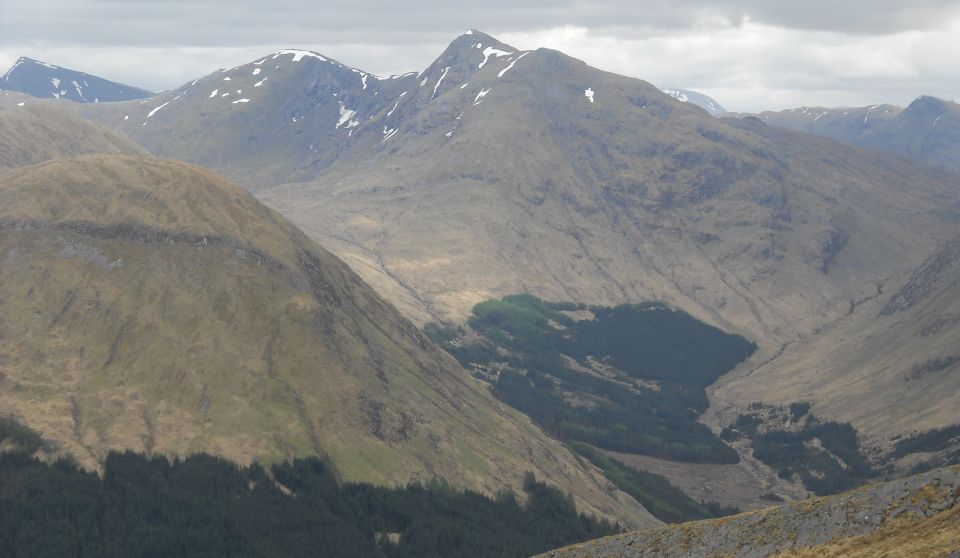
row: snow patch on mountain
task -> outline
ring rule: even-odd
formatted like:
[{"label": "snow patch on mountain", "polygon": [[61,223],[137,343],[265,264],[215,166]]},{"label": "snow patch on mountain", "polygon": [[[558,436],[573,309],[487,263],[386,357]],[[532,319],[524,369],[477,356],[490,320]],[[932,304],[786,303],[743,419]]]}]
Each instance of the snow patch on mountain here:
[{"label": "snow patch on mountain", "polygon": [[146,117],[149,118],[153,116],[160,110],[169,104],[169,101],[158,106],[150,111],[149,112]]},{"label": "snow patch on mountain", "polygon": [[497,77],[502,78],[506,73],[512,69],[517,62],[528,54],[529,54],[529,51],[524,52],[518,57],[512,61],[511,61],[509,65],[498,73]]},{"label": "snow patch on mountain", "polygon": [[584,90],[584,96],[588,99],[590,103],[595,103],[594,94],[595,93],[592,89],[592,88],[588,88]]},{"label": "snow patch on mountain", "polygon": [[340,116],[338,121],[335,126],[335,129],[340,129],[345,123],[348,130],[359,125],[358,121],[353,119],[357,112],[345,106],[342,101],[338,101],[339,105],[339,112]]},{"label": "snow patch on mountain", "polygon": [[474,101],[473,104],[475,106],[481,103],[484,97],[489,93],[491,89],[489,88],[487,89],[481,89],[476,96]]},{"label": "snow patch on mountain", "polygon": [[484,60],[479,64],[478,69],[482,69],[487,63],[491,56],[497,57],[508,56],[514,53],[497,49],[493,47],[488,47],[483,50]]},{"label": "snow patch on mountain", "polygon": [[298,62],[306,57],[310,57],[315,58],[321,61],[328,62],[329,60],[321,55],[310,51],[295,49],[287,49],[279,51],[272,56],[272,59],[276,59],[280,56],[291,54],[293,55],[292,62]]},{"label": "snow patch on mountain", "polygon": [[438,80],[434,88],[431,97],[432,100],[436,96],[438,89],[440,85],[446,76],[450,68],[451,67],[447,66]]},{"label": "snow patch on mountain", "polygon": [[387,112],[386,116],[391,116],[398,106],[403,97],[408,93],[403,91],[397,99],[396,102],[391,110]]},{"label": "snow patch on mountain", "polygon": [[713,99],[708,96],[698,92],[689,90],[674,88],[661,88],[662,92],[679,101],[693,104],[699,106],[712,115],[722,114],[728,112],[722,106]]}]

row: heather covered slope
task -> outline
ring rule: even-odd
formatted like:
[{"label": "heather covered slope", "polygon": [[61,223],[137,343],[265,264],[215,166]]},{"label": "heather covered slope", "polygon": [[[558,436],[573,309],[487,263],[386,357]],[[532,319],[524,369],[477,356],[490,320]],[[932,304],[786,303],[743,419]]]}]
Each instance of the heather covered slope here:
[{"label": "heather covered slope", "polygon": [[319,454],[328,456],[346,479],[391,484],[442,477],[456,486],[494,493],[501,488],[519,488],[525,470],[572,493],[586,510],[638,524],[656,523],[633,499],[607,488],[607,482],[517,413],[505,407],[339,261],[240,188],[209,172],[188,164],[141,157],[91,156],[58,160],[12,171],[0,179],[0,362],[0,410],[39,431],[89,466],[96,466],[111,448],[184,455],[203,450],[245,463]]},{"label": "heather covered slope", "polygon": [[5,92],[0,95],[0,172],[8,169],[35,164],[54,158],[98,153],[109,154],[143,155],[146,151],[130,140],[69,112],[63,107],[56,107],[48,103],[41,103],[23,95]]},{"label": "heather covered slope", "polygon": [[953,467],[885,483],[867,486],[847,493],[827,498],[819,498],[742,515],[608,537],[549,552],[543,556],[560,557],[624,558],[669,556],[679,558],[717,556],[758,557],[775,556],[789,557],[810,556],[861,557],[884,556],[908,557],[919,556],[953,556],[960,548],[960,467]]}]

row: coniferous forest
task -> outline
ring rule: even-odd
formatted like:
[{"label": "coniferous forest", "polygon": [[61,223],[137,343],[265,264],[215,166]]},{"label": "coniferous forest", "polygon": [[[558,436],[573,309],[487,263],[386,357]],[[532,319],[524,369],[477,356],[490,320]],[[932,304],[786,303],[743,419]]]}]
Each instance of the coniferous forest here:
[{"label": "coniferous forest", "polygon": [[[562,440],[582,442],[611,451],[643,454],[689,462],[737,463],[737,453],[697,420],[708,404],[704,388],[755,351],[755,345],[741,336],[729,334],[699,321],[685,313],[656,302],[608,307],[546,302],[529,295],[514,295],[476,305],[468,323],[486,342],[461,342],[459,330],[430,323],[423,330],[469,369],[487,371],[487,377],[504,401],[528,415],[543,428]],[[590,311],[592,319],[575,320],[563,312]],[[597,366],[616,369],[612,375],[596,373]]]},{"label": "coniferous forest", "polygon": [[246,468],[213,456],[199,455],[174,460],[131,453],[109,453],[101,475],[81,470],[69,460],[47,464],[27,454],[43,445],[27,431],[5,419],[0,426],[0,447],[21,449],[0,454],[0,557],[103,557],[162,556],[233,557],[336,556],[340,557],[527,556],[560,546],[618,532],[618,527],[578,513],[571,497],[527,475],[524,484],[526,500],[523,504],[506,492],[492,499],[478,493],[455,490],[439,482],[393,489],[368,485],[339,483],[335,471],[322,460],[312,458],[274,465],[268,469],[255,464]]}]

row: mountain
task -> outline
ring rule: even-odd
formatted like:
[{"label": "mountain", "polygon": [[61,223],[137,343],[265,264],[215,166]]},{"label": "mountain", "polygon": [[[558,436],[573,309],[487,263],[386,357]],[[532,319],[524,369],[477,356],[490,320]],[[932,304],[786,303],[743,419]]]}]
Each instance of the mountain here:
[{"label": "mountain", "polygon": [[960,422],[957,411],[955,394],[960,393],[960,353],[956,346],[960,323],[960,237],[945,242],[901,282],[894,282],[882,288],[882,294],[863,303],[850,315],[825,328],[820,334],[787,346],[779,358],[753,370],[742,370],[722,378],[712,389],[713,411],[724,417],[718,422],[729,423],[737,418],[732,415],[756,400],[782,405],[798,401],[812,401],[814,413],[854,423],[875,442],[890,437],[890,433],[924,431]]},{"label": "mountain", "polygon": [[865,107],[832,109],[807,107],[776,112],[765,112],[756,116],[769,124],[812,133],[855,145],[886,152],[929,163],[944,169],[960,172],[960,104],[922,95],[905,108],[888,105],[873,105]]},{"label": "mountain", "polygon": [[555,558],[591,557],[595,558],[670,557],[736,556],[741,557],[787,556],[796,557],[954,556],[960,546],[960,467],[953,467],[891,482],[869,486],[852,492],[828,498],[820,498],[723,519],[710,520],[608,537],[549,552],[543,555]]},{"label": "mountain", "polygon": [[58,107],[44,105],[25,95],[3,92],[0,95],[0,172],[17,167],[31,165],[59,157],[98,153],[106,154],[146,155],[145,150],[128,139]]},{"label": "mountain", "polygon": [[320,54],[302,50],[283,50],[234,68],[219,71],[142,102],[121,103],[109,106],[84,107],[82,113],[133,139],[156,155],[189,161],[219,170],[248,187],[314,178],[318,171],[336,162],[348,148],[359,126],[368,124],[371,115],[390,111],[398,96],[416,82],[416,74],[383,78],[351,68]]},{"label": "mountain", "polygon": [[154,93],[138,88],[111,81],[85,73],[57,66],[22,56],[0,79],[0,90],[15,91],[25,93],[37,98],[49,98],[66,99],[80,103],[93,103],[121,101],[151,97]]},{"label": "mountain", "polygon": [[520,490],[525,470],[573,495],[584,510],[640,525],[657,523],[640,505],[531,424],[530,420],[502,404],[340,261],[242,189],[211,172],[189,164],[146,157],[97,155],[51,161],[10,171],[0,179],[0,347],[0,410],[56,443],[88,467],[96,467],[111,448],[179,456],[205,451],[245,463],[319,454],[331,460],[345,481],[359,480],[388,485],[441,478],[456,486],[493,494],[502,489]]},{"label": "mountain", "polygon": [[682,102],[689,102],[701,107],[713,116],[717,116],[727,113],[726,109],[709,96],[698,92],[684,89],[670,88],[663,88],[662,91],[666,94]]},{"label": "mountain", "polygon": [[[334,252],[414,322],[465,320],[475,303],[524,291],[548,300],[609,304],[661,300],[709,323],[757,342],[760,350],[740,368],[751,371],[855,312],[900,284],[942,243],[957,235],[957,175],[906,160],[763,124],[758,118],[715,119],[691,104],[678,102],[646,82],[600,71],[553,50],[520,51],[475,30],[460,36],[423,72],[395,79],[372,80],[325,57],[301,51],[279,52],[207,77],[141,104],[84,105],[80,112],[130,136],[153,152],[208,165],[238,180]],[[867,434],[890,436],[912,428],[902,424]],[[758,374],[751,381],[773,393],[777,384]],[[950,393],[934,390],[932,397],[945,402]],[[888,404],[899,395],[885,391]],[[301,114],[311,126],[300,128]]]}]

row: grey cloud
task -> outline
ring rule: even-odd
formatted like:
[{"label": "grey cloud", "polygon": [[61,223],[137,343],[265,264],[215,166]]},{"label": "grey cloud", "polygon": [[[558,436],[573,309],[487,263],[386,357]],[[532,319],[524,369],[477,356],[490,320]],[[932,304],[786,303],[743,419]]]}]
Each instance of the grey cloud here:
[{"label": "grey cloud", "polygon": [[888,102],[903,104],[921,93],[956,99],[960,94],[960,82],[952,62],[960,46],[960,2],[953,0],[800,1],[726,0],[649,0],[642,2],[609,1],[483,0],[467,4],[422,0],[412,3],[361,0],[312,3],[308,0],[149,0],[0,0],[0,72],[21,54],[154,90],[174,87],[222,67],[231,67],[284,47],[310,48],[356,67],[382,75],[421,70],[431,62],[455,36],[469,27],[481,29],[519,48],[553,47],[606,70],[642,78],[657,84],[703,90],[731,109],[754,110],[813,104],[837,105]]},{"label": "grey cloud", "polygon": [[462,29],[473,27],[494,33],[533,31],[567,25],[579,26],[617,36],[624,36],[694,27],[705,18],[721,18],[736,26],[747,19],[787,28],[873,34],[932,28],[960,12],[957,0],[886,0],[838,2],[834,0],[652,0],[640,1],[606,0],[490,0],[466,3],[437,0],[423,0],[413,3],[381,0],[312,2],[291,0],[194,0],[3,0],[0,4],[0,36],[5,43],[25,43],[163,46],[236,46],[259,44],[339,43],[361,41],[374,44],[402,44],[410,42],[445,42]]}]

